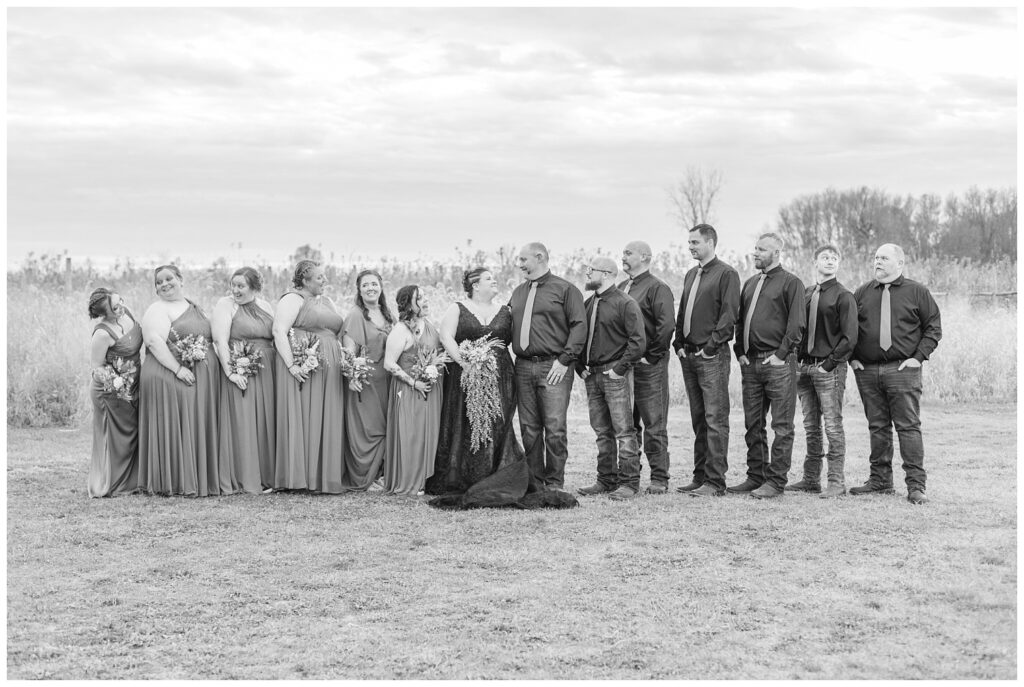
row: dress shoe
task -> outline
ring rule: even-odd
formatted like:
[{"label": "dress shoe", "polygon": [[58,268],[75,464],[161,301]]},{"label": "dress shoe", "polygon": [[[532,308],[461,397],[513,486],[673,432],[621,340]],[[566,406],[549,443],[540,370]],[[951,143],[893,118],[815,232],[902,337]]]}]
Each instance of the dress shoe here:
[{"label": "dress shoe", "polygon": [[701,487],[702,483],[694,481],[689,484],[684,486],[677,487],[677,492],[684,493],[693,491]]},{"label": "dress shoe", "polygon": [[611,491],[611,489],[600,483],[596,483],[591,486],[577,489],[578,494],[586,496],[595,495]]},{"label": "dress shoe", "polygon": [[783,489],[775,487],[767,483],[766,483],[749,493],[752,497],[760,499],[779,497],[783,495],[784,491]]},{"label": "dress shoe", "polygon": [[646,493],[650,495],[662,495],[667,493],[668,489],[667,485],[663,483],[657,482],[652,482],[646,489]]},{"label": "dress shoe", "polygon": [[753,491],[761,485],[749,479],[738,485],[727,487],[727,492],[732,493],[748,493]]},{"label": "dress shoe", "polygon": [[724,488],[720,489],[716,488],[709,483],[705,483],[699,488],[695,490],[687,492],[691,497],[722,496],[727,492]]},{"label": "dress shoe", "polygon": [[848,493],[852,495],[859,495],[876,493],[881,494],[894,494],[895,492],[894,488],[890,485],[886,487],[877,486],[869,481],[860,486],[850,488]]},{"label": "dress shoe", "polygon": [[927,503],[928,499],[923,491],[919,490],[911,490],[907,497],[909,502],[915,505],[921,505]]},{"label": "dress shoe", "polygon": [[819,482],[810,480],[805,477],[802,481],[787,485],[784,488],[785,491],[793,491],[813,493],[821,493],[821,487]]},{"label": "dress shoe", "polygon": [[637,492],[638,491],[626,486],[619,486],[616,490],[609,495],[609,498],[613,500],[627,500],[637,496]]},{"label": "dress shoe", "polygon": [[823,499],[832,498],[843,496],[846,494],[846,488],[842,485],[829,485],[823,493],[818,497]]}]

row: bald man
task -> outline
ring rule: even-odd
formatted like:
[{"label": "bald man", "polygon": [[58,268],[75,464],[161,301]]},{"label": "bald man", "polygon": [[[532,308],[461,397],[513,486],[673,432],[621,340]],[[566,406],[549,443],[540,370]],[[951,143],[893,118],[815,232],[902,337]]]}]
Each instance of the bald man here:
[{"label": "bald man", "polygon": [[849,494],[894,493],[892,467],[893,450],[892,431],[894,426],[898,436],[909,501],[917,506],[927,502],[923,439],[921,434],[919,409],[922,390],[922,364],[936,348],[942,334],[939,308],[926,286],[902,276],[906,258],[902,248],[894,244],[883,244],[874,255],[874,279],[858,288],[854,294],[858,317],[858,339],[851,361],[870,431],[870,476],[865,485],[849,489]]},{"label": "bald man", "polygon": [[577,490],[580,495],[594,495],[608,492],[612,500],[630,499],[638,494],[640,470],[637,438],[633,423],[632,369],[642,356],[646,346],[643,318],[638,304],[615,286],[618,270],[614,260],[602,257],[592,258],[587,269],[586,290],[595,292],[585,302],[587,338],[582,354],[577,363],[576,370],[586,383],[590,423],[595,432],[598,453],[597,480],[594,485]]},{"label": "bald man", "polygon": [[621,265],[628,278],[618,283],[618,288],[637,302],[643,317],[646,342],[646,348],[641,358],[633,368],[633,390],[634,396],[633,419],[638,445],[641,441],[650,467],[650,484],[647,488],[648,494],[665,494],[668,489],[670,461],[668,448],[667,419],[669,403],[668,367],[670,358],[670,344],[674,329],[673,294],[669,286],[650,272],[652,248],[644,241],[632,241],[623,248]]}]

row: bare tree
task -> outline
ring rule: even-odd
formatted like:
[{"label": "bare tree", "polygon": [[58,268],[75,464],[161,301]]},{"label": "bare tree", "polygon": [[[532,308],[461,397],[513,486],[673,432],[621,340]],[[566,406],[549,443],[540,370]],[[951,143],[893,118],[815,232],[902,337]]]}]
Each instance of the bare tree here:
[{"label": "bare tree", "polygon": [[668,190],[672,213],[686,230],[698,224],[711,222],[715,203],[724,181],[722,172],[715,168],[707,169],[697,166],[689,166],[686,171],[684,178]]}]

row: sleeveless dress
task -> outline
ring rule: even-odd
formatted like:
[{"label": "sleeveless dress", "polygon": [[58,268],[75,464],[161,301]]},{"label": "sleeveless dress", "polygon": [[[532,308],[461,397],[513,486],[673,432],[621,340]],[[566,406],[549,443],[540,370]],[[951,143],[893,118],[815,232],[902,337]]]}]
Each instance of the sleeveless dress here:
[{"label": "sleeveless dress", "polygon": [[427,481],[426,492],[430,494],[444,494],[461,493],[506,465],[525,458],[523,449],[515,435],[513,419],[517,406],[517,397],[513,362],[507,348],[512,336],[512,312],[506,307],[501,307],[488,324],[483,324],[460,301],[458,322],[454,338],[456,343],[488,336],[496,338],[506,345],[494,351],[498,365],[499,387],[502,400],[503,417],[495,421],[492,427],[492,442],[479,448],[476,452],[471,452],[471,430],[466,411],[466,397],[461,385],[462,367],[454,362],[447,365],[448,372],[444,381],[444,399],[441,416],[440,433],[433,476]]},{"label": "sleeveless dress", "polygon": [[176,340],[194,334],[205,336],[207,343],[206,358],[194,365],[195,384],[189,386],[182,382],[150,353],[142,365],[140,386],[139,454],[139,488],[147,493],[165,495],[205,496],[219,494],[218,463],[218,428],[216,416],[221,372],[219,362],[211,344],[211,330],[209,320],[195,303],[188,301],[188,308],[172,323],[167,342],[170,352],[180,364],[180,359],[173,346]]},{"label": "sleeveless dress", "polygon": [[367,320],[357,306],[349,314],[345,322],[345,332],[358,346],[366,346],[366,353],[374,369],[364,383],[362,391],[357,393],[348,388],[347,379],[345,383],[346,399],[345,403],[347,442],[345,457],[346,469],[344,485],[347,490],[360,491],[368,489],[379,475],[384,462],[388,399],[388,393],[391,376],[383,367],[384,349],[391,325],[381,330],[371,321]]},{"label": "sleeveless dress", "polygon": [[344,455],[346,443],[344,421],[344,381],[340,369],[341,349],[340,336],[344,330],[342,317],[322,296],[307,297],[291,292],[281,298],[293,295],[303,297],[304,301],[292,325],[297,337],[310,332],[320,340],[320,351],[326,362],[312,372],[302,386],[289,372],[281,355],[276,356],[276,409],[277,415],[276,458],[274,489],[303,490],[326,493],[339,493],[343,492]]},{"label": "sleeveless dress", "polygon": [[[420,393],[401,381],[395,380],[390,386],[387,422],[384,479],[384,487],[387,492],[398,494],[415,494],[424,488],[425,481],[432,473],[439,432],[440,415],[443,396],[442,383],[435,383],[425,399]],[[437,331],[429,321],[424,321],[424,329],[419,341],[402,352],[396,363],[410,376],[417,359],[417,346],[424,346],[440,349],[440,340]]]},{"label": "sleeveless dress", "polygon": [[89,389],[93,410],[93,439],[91,460],[88,481],[88,493],[90,497],[101,497],[134,492],[138,487],[138,400],[142,339],[141,327],[130,311],[126,311],[133,321],[132,328],[121,336],[105,323],[98,324],[93,331],[102,329],[108,332],[114,341],[105,354],[105,364],[112,364],[117,357],[134,363],[137,371],[135,381],[131,390],[132,402],[119,399],[115,392],[104,393],[102,383],[93,379]]},{"label": "sleeveless dress", "polygon": [[250,341],[262,355],[261,362],[263,366],[254,377],[247,377],[247,389],[243,392],[222,373],[220,377],[220,433],[219,468],[220,488],[221,494],[246,493],[261,493],[263,489],[273,486],[276,429],[275,396],[276,351],[273,344],[272,329],[273,317],[253,301],[238,306],[232,318],[229,334],[229,346],[236,341]]}]

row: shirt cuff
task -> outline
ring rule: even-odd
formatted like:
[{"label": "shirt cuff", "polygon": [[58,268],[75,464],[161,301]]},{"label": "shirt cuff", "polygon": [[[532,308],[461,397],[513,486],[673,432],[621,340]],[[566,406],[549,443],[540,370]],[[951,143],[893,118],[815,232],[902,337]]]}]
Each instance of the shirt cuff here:
[{"label": "shirt cuff", "polygon": [[575,362],[575,359],[570,357],[564,353],[557,356],[557,360],[564,366],[568,368],[573,366]]},{"label": "shirt cuff", "polygon": [[831,357],[822,362],[821,367],[825,372],[830,372],[836,368],[837,362]]}]

